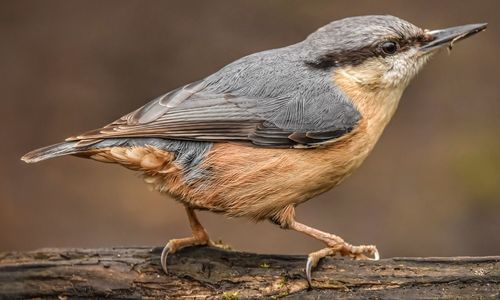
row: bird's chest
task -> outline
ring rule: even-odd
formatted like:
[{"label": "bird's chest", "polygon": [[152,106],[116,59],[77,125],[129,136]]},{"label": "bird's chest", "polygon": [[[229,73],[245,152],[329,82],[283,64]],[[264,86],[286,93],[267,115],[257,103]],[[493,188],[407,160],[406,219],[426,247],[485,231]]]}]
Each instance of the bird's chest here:
[{"label": "bird's chest", "polygon": [[296,172],[303,175],[301,177],[305,183],[304,190],[306,197],[302,200],[306,200],[330,189],[339,183],[357,169],[370,153],[378,139],[379,135],[375,135],[367,130],[368,122],[363,119],[355,130],[340,140],[333,143],[323,148],[310,150],[310,153],[306,152],[298,154],[297,160],[301,161]]},{"label": "bird's chest", "polygon": [[199,198],[208,209],[219,210],[235,215],[248,214],[256,216],[264,215],[270,211],[292,204],[303,202],[333,187],[358,167],[373,147],[374,141],[367,139],[363,131],[365,126],[361,123],[358,128],[344,138],[323,148],[311,149],[267,149],[228,143],[216,144],[204,162],[204,168],[210,171],[210,177],[196,189],[198,195],[191,198],[196,202]]}]

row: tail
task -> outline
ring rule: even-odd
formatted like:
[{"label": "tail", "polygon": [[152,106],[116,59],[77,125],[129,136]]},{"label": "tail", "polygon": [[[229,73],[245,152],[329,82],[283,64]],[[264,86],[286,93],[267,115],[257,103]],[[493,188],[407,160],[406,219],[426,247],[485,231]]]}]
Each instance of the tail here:
[{"label": "tail", "polygon": [[188,141],[174,140],[151,137],[146,138],[136,137],[130,138],[89,139],[85,140],[69,141],[34,150],[24,155],[21,159],[27,163],[34,163],[48,159],[66,155],[73,155],[88,158],[102,150],[109,149],[115,147],[139,147],[150,146],[166,152],[171,152],[176,155],[177,159],[180,163],[189,165],[193,163],[197,163],[211,147],[212,143],[197,141]]},{"label": "tail", "polygon": [[21,159],[22,160],[27,163],[34,163],[48,159],[66,155],[71,155],[85,152],[89,150],[89,146],[79,144],[78,141],[71,141],[69,142],[64,142],[52,145],[34,150],[24,155]]}]

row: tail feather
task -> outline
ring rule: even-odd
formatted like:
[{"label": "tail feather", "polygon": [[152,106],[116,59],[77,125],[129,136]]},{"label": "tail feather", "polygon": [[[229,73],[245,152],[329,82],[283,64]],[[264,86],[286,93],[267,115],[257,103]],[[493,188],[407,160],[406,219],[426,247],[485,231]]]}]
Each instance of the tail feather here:
[{"label": "tail feather", "polygon": [[20,159],[27,163],[35,163],[44,160],[52,158],[66,155],[70,155],[79,153],[84,152],[89,148],[84,146],[79,146],[77,141],[72,142],[64,142],[52,145],[34,150],[24,155],[24,156]]},{"label": "tail feather", "polygon": [[68,141],[37,149],[24,155],[21,159],[27,163],[34,163],[48,159],[66,155],[72,155],[84,157],[92,157],[97,160],[100,160],[93,156],[98,154],[101,149],[110,149],[114,147],[139,147],[150,146],[166,152],[172,152],[175,156],[179,164],[187,165],[198,164],[211,147],[212,143],[207,142],[174,140],[159,138],[145,138],[135,137],[133,138],[120,138],[100,139],[73,141]]}]

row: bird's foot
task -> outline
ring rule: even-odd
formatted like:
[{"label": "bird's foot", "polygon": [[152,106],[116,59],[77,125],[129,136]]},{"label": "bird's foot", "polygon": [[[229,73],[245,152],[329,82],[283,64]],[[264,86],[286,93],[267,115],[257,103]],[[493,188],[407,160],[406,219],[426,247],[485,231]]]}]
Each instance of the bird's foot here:
[{"label": "bird's foot", "polygon": [[234,250],[233,247],[229,244],[224,243],[220,238],[219,240],[213,241],[212,242],[211,246],[224,250],[228,250],[229,251]]},{"label": "bird's foot", "polygon": [[337,253],[343,256],[348,256],[354,259],[359,260],[379,260],[380,256],[376,246],[372,245],[366,245],[354,246],[345,242],[330,245],[328,247],[315,252],[309,253],[306,265],[306,276],[310,287],[312,287],[311,272],[313,268],[317,266],[318,262],[323,258],[327,256],[335,256]]},{"label": "bird's foot", "polygon": [[212,241],[209,238],[207,234],[203,230],[202,234],[196,234],[191,237],[179,239],[173,239],[168,242],[164,248],[161,254],[161,265],[164,272],[168,274],[167,261],[168,255],[174,253],[182,248],[190,246],[210,246],[214,245]]}]

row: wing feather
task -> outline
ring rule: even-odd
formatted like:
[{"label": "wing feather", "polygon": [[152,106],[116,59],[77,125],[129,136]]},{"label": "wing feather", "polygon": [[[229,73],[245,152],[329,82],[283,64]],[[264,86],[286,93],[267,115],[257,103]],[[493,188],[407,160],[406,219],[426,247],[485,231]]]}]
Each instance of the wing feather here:
[{"label": "wing feather", "polygon": [[[306,120],[311,116],[306,116],[308,103],[299,99],[261,99],[236,95],[229,93],[219,94],[204,90],[201,82],[195,82],[161,96],[148,103],[142,107],[101,128],[67,139],[71,141],[79,140],[83,142],[95,139],[101,139],[117,137],[158,137],[188,140],[215,141],[239,141],[252,143],[259,146],[272,147],[292,147],[297,144],[314,146],[329,140],[337,138],[352,130],[357,122],[347,122],[346,126],[337,126],[318,131],[312,131],[307,129],[301,130],[300,126],[305,124],[297,124],[297,116],[303,120],[314,123],[316,119]],[[336,118],[343,115],[337,112]],[[334,120],[336,125],[339,120]]]},{"label": "wing feather", "polygon": [[103,127],[67,139],[84,143],[88,140],[122,137],[155,137],[213,142],[234,141],[250,143],[264,147],[291,147],[300,146],[315,147],[331,140],[336,139],[354,129],[361,117],[354,105],[332,82],[329,73],[322,74],[315,70],[310,70],[300,60],[289,62],[293,68],[284,64],[280,66],[276,65],[277,60],[290,59],[279,51],[285,51],[278,49],[259,53],[240,59],[201,81],[194,82],[167,93],[153,100],[142,107]]}]

